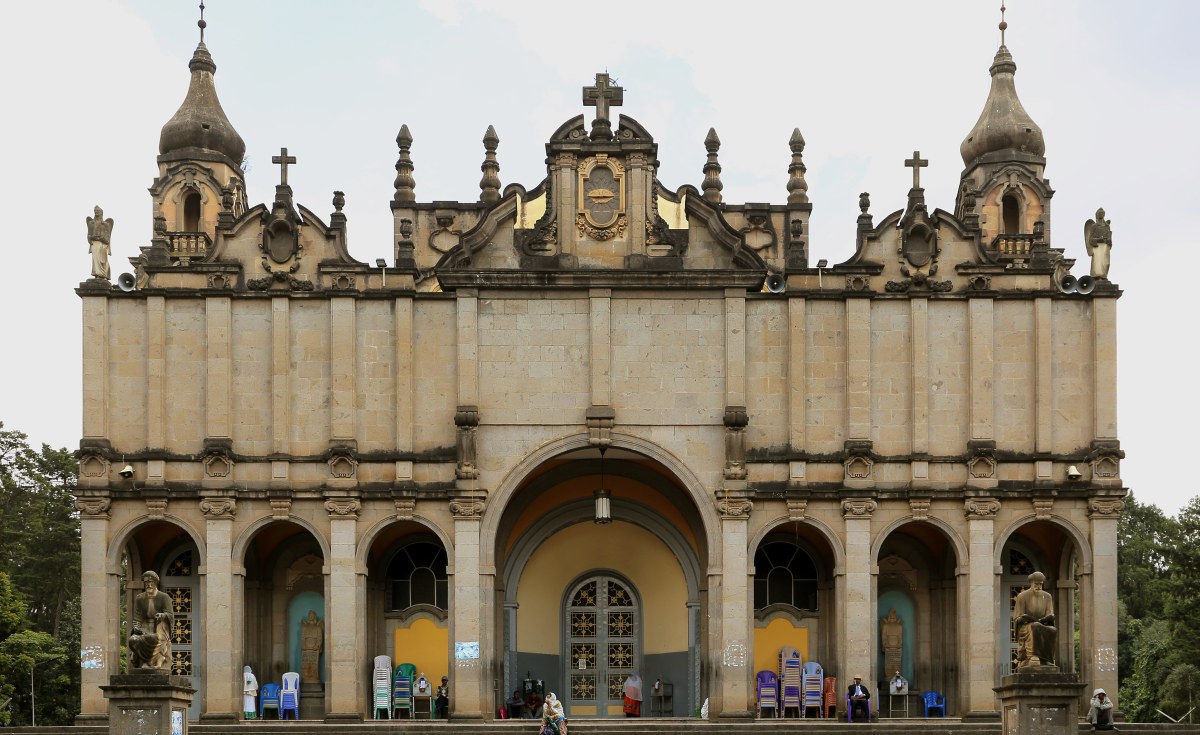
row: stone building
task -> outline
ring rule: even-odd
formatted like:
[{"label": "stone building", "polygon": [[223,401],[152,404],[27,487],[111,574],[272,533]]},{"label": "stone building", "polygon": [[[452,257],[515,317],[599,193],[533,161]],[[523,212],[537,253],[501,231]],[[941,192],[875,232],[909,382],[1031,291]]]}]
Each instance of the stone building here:
[{"label": "stone building", "polygon": [[486,718],[528,676],[545,680],[576,718],[620,714],[620,684],[631,671],[673,685],[666,713],[688,716],[707,698],[717,717],[751,717],[756,671],[776,668],[779,646],[793,646],[844,684],[857,673],[875,688],[887,680],[879,621],[894,609],[902,624],[902,651],[888,650],[915,691],[944,692],[951,716],[998,717],[995,687],[1012,666],[1011,599],[1033,569],[1045,572],[1059,612],[1058,664],[1116,692],[1116,527],[1123,496],[1115,409],[1117,288],[1102,277],[1088,295],[1061,288],[1072,263],[1053,245],[1042,133],[1016,98],[1013,57],[1000,46],[984,111],[962,144],[962,183],[951,212],[926,205],[917,152],[904,207],[876,218],[863,194],[854,253],[838,264],[810,263],[803,137],[795,131],[777,205],[723,201],[717,135],[709,133],[702,185],[670,188],[656,176],[658,142],[632,117],[614,114],[624,95],[605,73],[582,92],[589,114],[570,117],[548,137],[546,178],[532,187],[499,182],[495,131],[486,134],[478,202],[418,202],[407,126],[397,135],[393,262],[364,264],[350,254],[340,192],[325,218],[293,200],[285,148],[273,203],[246,203],[242,141],[217,100],[214,62],[203,42],[195,50],[185,102],[162,130],[153,198],[153,239],[135,260],[136,284],[89,280],[77,289],[83,305],[83,428],[78,505],[83,523],[83,721],[105,716],[101,686],[120,665],[123,595],[136,595],[143,570],[155,570],[176,603],[174,667],[198,689],[192,717],[232,720],[240,710],[242,665],[251,664],[262,683],[300,669],[300,620],[313,610],[326,627],[318,681],[304,681],[304,715],[342,721],[369,717],[372,657],[412,663],[431,681],[450,676],[453,718]]}]

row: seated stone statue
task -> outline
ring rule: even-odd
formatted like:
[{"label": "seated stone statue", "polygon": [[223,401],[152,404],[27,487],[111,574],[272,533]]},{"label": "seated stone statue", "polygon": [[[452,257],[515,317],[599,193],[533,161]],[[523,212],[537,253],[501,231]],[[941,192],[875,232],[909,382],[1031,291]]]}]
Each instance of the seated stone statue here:
[{"label": "seated stone statue", "polygon": [[1013,612],[1018,646],[1018,670],[1034,667],[1055,667],[1057,639],[1057,630],[1054,626],[1055,619],[1052,594],[1043,590],[1045,576],[1039,572],[1034,572],[1028,576],[1030,586],[1017,595]]},{"label": "seated stone statue", "polygon": [[142,576],[145,590],[135,597],[132,610],[131,633],[126,643],[130,654],[130,668],[170,669],[171,663],[171,633],[173,622],[173,608],[170,596],[159,590],[159,577],[154,571],[147,571]]}]

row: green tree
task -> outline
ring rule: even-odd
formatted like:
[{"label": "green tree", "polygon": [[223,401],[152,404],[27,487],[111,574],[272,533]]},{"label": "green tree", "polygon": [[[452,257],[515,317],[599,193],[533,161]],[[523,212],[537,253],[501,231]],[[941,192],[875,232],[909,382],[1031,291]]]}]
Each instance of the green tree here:
[{"label": "green tree", "polygon": [[13,724],[28,721],[29,664],[53,653],[54,661],[39,666],[34,679],[52,684],[38,687],[39,724],[71,724],[79,709],[80,571],[79,520],[73,504],[78,466],[72,452],[43,445],[39,452],[31,448],[24,433],[5,429],[0,422],[0,701],[13,696],[9,711],[17,714]]}]

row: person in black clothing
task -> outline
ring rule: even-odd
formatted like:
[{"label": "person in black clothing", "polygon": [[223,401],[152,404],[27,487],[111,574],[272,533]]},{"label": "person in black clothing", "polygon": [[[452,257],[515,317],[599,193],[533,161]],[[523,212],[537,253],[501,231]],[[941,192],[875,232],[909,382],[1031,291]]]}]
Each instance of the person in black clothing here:
[{"label": "person in black clothing", "polygon": [[849,721],[853,723],[856,713],[862,712],[864,722],[870,722],[870,709],[869,705],[870,693],[866,686],[861,684],[861,677],[855,675],[854,682],[848,689],[848,694],[850,701]]},{"label": "person in black clothing", "polygon": [[434,702],[437,717],[441,719],[448,719],[448,697],[449,693],[448,678],[446,675],[441,678],[441,685],[436,688]]}]

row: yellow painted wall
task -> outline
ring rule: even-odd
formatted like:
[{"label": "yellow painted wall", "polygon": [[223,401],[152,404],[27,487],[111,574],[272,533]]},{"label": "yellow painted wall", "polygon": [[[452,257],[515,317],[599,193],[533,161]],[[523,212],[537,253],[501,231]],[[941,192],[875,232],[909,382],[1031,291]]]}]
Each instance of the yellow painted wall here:
[{"label": "yellow painted wall", "polygon": [[582,523],[568,527],[546,540],[531,556],[518,584],[518,622],[516,648],[521,651],[559,655],[562,630],[561,607],[566,586],[586,571],[609,568],[621,573],[633,583],[641,600],[643,627],[643,654],[683,651],[687,649],[687,590],[682,568],[668,547],[654,535],[635,525],[617,521],[604,526]]},{"label": "yellow painted wall", "polygon": [[433,686],[439,685],[442,676],[448,675],[448,628],[428,619],[418,618],[411,621],[407,627],[396,629],[394,633],[393,667],[403,663],[411,663],[415,665],[418,676],[423,673]]},{"label": "yellow painted wall", "polygon": [[797,627],[790,621],[785,618],[775,618],[763,626],[756,626],[754,632],[754,672],[766,670],[778,673],[779,669],[778,656],[779,649],[784,646],[794,647],[799,651],[803,661],[809,661],[809,631],[805,628]]}]

